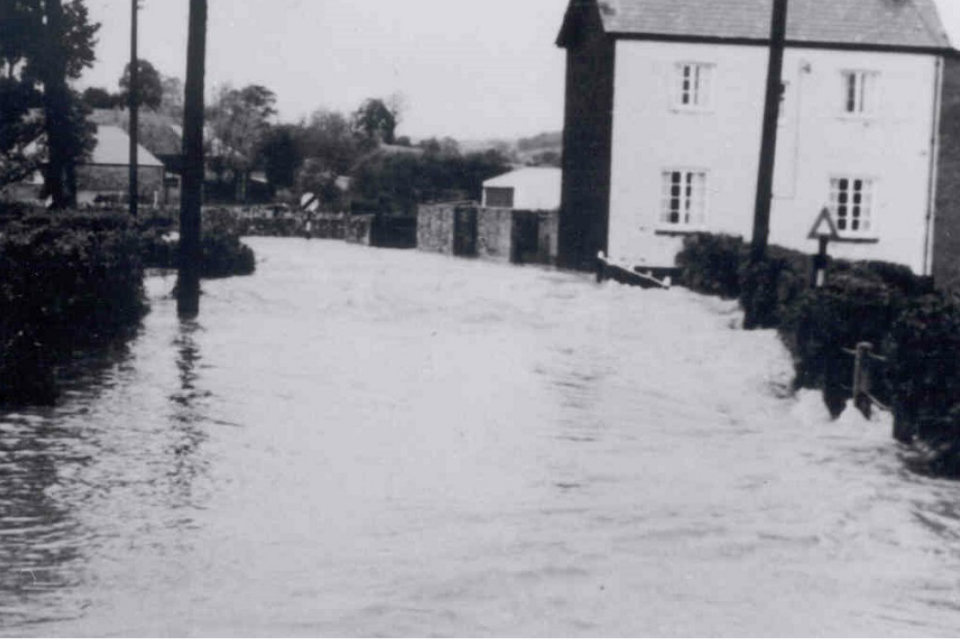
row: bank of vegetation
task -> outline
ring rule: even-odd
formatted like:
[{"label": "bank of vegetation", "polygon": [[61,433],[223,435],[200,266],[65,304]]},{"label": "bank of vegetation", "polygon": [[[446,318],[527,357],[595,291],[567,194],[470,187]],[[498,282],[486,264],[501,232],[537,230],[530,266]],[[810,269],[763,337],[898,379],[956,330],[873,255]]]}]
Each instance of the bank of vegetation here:
[{"label": "bank of vegetation", "polygon": [[[134,335],[148,307],[144,296],[143,277],[145,268],[176,268],[178,257],[176,218],[165,216],[133,220],[124,212],[74,212],[36,213],[5,209],[6,220],[0,229],[0,405],[52,404],[57,398],[56,371],[78,353],[103,348]],[[211,215],[204,224],[202,278],[217,278],[254,273],[256,256],[243,242],[227,217]]]},{"label": "bank of vegetation", "polygon": [[[204,213],[202,219],[201,244],[201,279],[212,279],[250,275],[256,271],[256,259],[253,250],[241,241],[245,227],[233,216],[226,212],[211,210]],[[143,263],[146,268],[175,269],[179,267],[179,220],[177,216],[160,213],[140,219],[135,224]]]},{"label": "bank of vegetation", "polygon": [[56,398],[55,372],[58,366],[77,351],[102,346],[131,335],[147,309],[143,291],[143,268],[140,258],[138,234],[122,215],[75,215],[60,213],[48,216],[30,216],[6,225],[0,232],[0,335],[0,404],[51,404]]},{"label": "bank of vegetation", "polygon": [[960,477],[960,379],[960,303],[950,295],[934,290],[931,279],[916,276],[906,267],[882,262],[831,260],[823,288],[811,287],[812,256],[779,247],[770,247],[766,259],[752,268],[749,263],[749,245],[738,237],[700,234],[687,238],[678,260],[682,282],[694,291],[739,300],[747,315],[755,319],[759,328],[775,328],[794,359],[796,388],[822,389],[826,405],[836,418],[845,408],[854,375],[854,359],[848,351],[864,341],[874,345],[872,395],[893,413],[895,439],[915,446],[923,453],[920,463],[924,470],[940,475]]}]

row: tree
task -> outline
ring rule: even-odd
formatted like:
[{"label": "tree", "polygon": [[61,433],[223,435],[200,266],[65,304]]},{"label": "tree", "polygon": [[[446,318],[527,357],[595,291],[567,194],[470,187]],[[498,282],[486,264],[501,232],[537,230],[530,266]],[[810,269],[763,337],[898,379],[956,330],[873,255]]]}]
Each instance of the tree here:
[{"label": "tree", "polygon": [[320,109],[312,114],[308,123],[301,126],[300,138],[301,153],[304,158],[312,158],[321,161],[325,169],[340,175],[349,173],[361,155],[361,150],[348,118],[339,112]]},{"label": "tree", "polygon": [[161,75],[162,97],[160,106],[158,110],[162,114],[179,119],[183,118],[184,102],[184,83],[179,77]]},{"label": "tree", "polygon": [[0,186],[23,178],[41,166],[45,133],[46,161],[45,190],[52,198],[54,209],[75,205],[75,164],[93,149],[93,130],[86,122],[80,98],[68,87],[67,80],[79,78],[83,70],[93,63],[95,38],[99,24],[90,24],[86,5],[80,0],[0,0],[0,116]]},{"label": "tree", "polygon": [[262,139],[258,157],[264,168],[268,181],[273,188],[289,188],[293,186],[296,178],[297,171],[303,163],[303,159],[298,143],[297,137],[298,128],[293,125],[279,125],[274,127],[270,127]]},{"label": "tree", "polygon": [[81,98],[83,104],[92,109],[114,109],[123,104],[123,98],[119,95],[112,93],[105,89],[100,87],[90,87],[83,91]]},{"label": "tree", "polygon": [[215,103],[210,108],[208,116],[213,137],[210,147],[212,154],[219,156],[225,168],[232,172],[237,191],[237,197],[242,201],[246,201],[246,190],[248,177],[254,166],[261,143],[270,126],[269,120],[276,114],[276,95],[269,89],[260,85],[250,85],[241,89],[235,89],[228,86],[221,87]]},{"label": "tree", "polygon": [[397,123],[397,115],[380,99],[367,99],[354,113],[352,117],[352,129],[368,146],[376,146],[382,143],[390,144],[394,142]]},{"label": "tree", "polygon": [[[137,106],[146,107],[155,111],[159,109],[163,101],[164,95],[164,90],[160,74],[157,70],[148,60],[138,59],[137,64],[138,77]],[[128,104],[130,89],[130,64],[128,63],[119,81],[121,104]]]}]

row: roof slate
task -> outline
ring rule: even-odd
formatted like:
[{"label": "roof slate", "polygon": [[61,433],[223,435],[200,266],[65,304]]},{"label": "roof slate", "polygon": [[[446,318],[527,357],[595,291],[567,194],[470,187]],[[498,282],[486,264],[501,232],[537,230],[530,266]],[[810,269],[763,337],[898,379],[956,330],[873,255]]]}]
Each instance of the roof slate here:
[{"label": "roof slate", "polygon": [[[950,43],[933,0],[789,0],[788,40],[797,43],[812,43],[936,49],[950,48]],[[769,39],[773,0],[598,0],[606,32],[617,35],[638,35],[683,36],[759,40]]]}]

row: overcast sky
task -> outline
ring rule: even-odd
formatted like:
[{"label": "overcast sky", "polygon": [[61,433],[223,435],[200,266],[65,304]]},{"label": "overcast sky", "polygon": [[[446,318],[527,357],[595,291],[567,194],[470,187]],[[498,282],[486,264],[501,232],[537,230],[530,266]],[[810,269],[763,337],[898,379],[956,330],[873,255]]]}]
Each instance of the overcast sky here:
[{"label": "overcast sky", "polygon": [[[265,85],[277,94],[281,119],[294,121],[320,107],[352,111],[366,98],[402,93],[407,107],[398,133],[414,137],[451,136],[460,139],[524,136],[562,128],[564,56],[554,43],[568,0],[209,0],[207,88],[226,83],[241,86],[252,83]],[[141,0],[140,54],[165,74],[184,78],[188,0]],[[114,91],[129,54],[130,0],[86,0],[94,21],[102,22],[95,68],[86,72],[80,86],[104,86]],[[960,0],[936,0],[952,33],[960,35]]]},{"label": "overcast sky", "polygon": [[[277,94],[281,119],[294,121],[321,106],[351,112],[367,97],[386,97],[396,92],[403,93],[407,107],[398,133],[415,137],[450,136],[460,139],[529,135],[562,128],[564,54],[554,44],[567,0],[209,0],[207,88],[223,83],[265,85]],[[165,74],[184,78],[188,0],[142,0],[139,53]],[[105,86],[113,91],[129,57],[130,0],[86,0],[93,20],[102,23],[95,67],[85,73],[80,86]]]}]

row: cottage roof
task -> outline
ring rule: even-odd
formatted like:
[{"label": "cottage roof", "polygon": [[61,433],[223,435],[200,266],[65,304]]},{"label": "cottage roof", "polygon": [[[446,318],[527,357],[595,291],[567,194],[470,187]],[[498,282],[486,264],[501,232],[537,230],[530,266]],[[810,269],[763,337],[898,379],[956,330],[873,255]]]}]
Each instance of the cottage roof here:
[{"label": "cottage roof", "polygon": [[[112,165],[129,166],[129,148],[130,140],[127,134],[118,126],[97,126],[97,143],[91,157],[87,164],[94,165]],[[164,167],[160,161],[141,145],[138,145],[138,165],[146,167]]]},{"label": "cottage roof", "polygon": [[[138,120],[139,142],[152,153],[158,156],[179,156],[182,152],[182,128],[177,119],[145,109],[140,109]],[[98,125],[118,126],[128,133],[130,116],[128,110],[114,109],[94,109],[88,119]]]},{"label": "cottage roof", "polygon": [[[790,0],[787,38],[789,43],[914,49],[949,49],[950,41],[933,0]],[[765,41],[769,39],[773,0],[572,0],[558,44],[565,45],[571,20],[586,3],[597,2],[605,33],[616,36],[638,36],[681,37]]]}]

